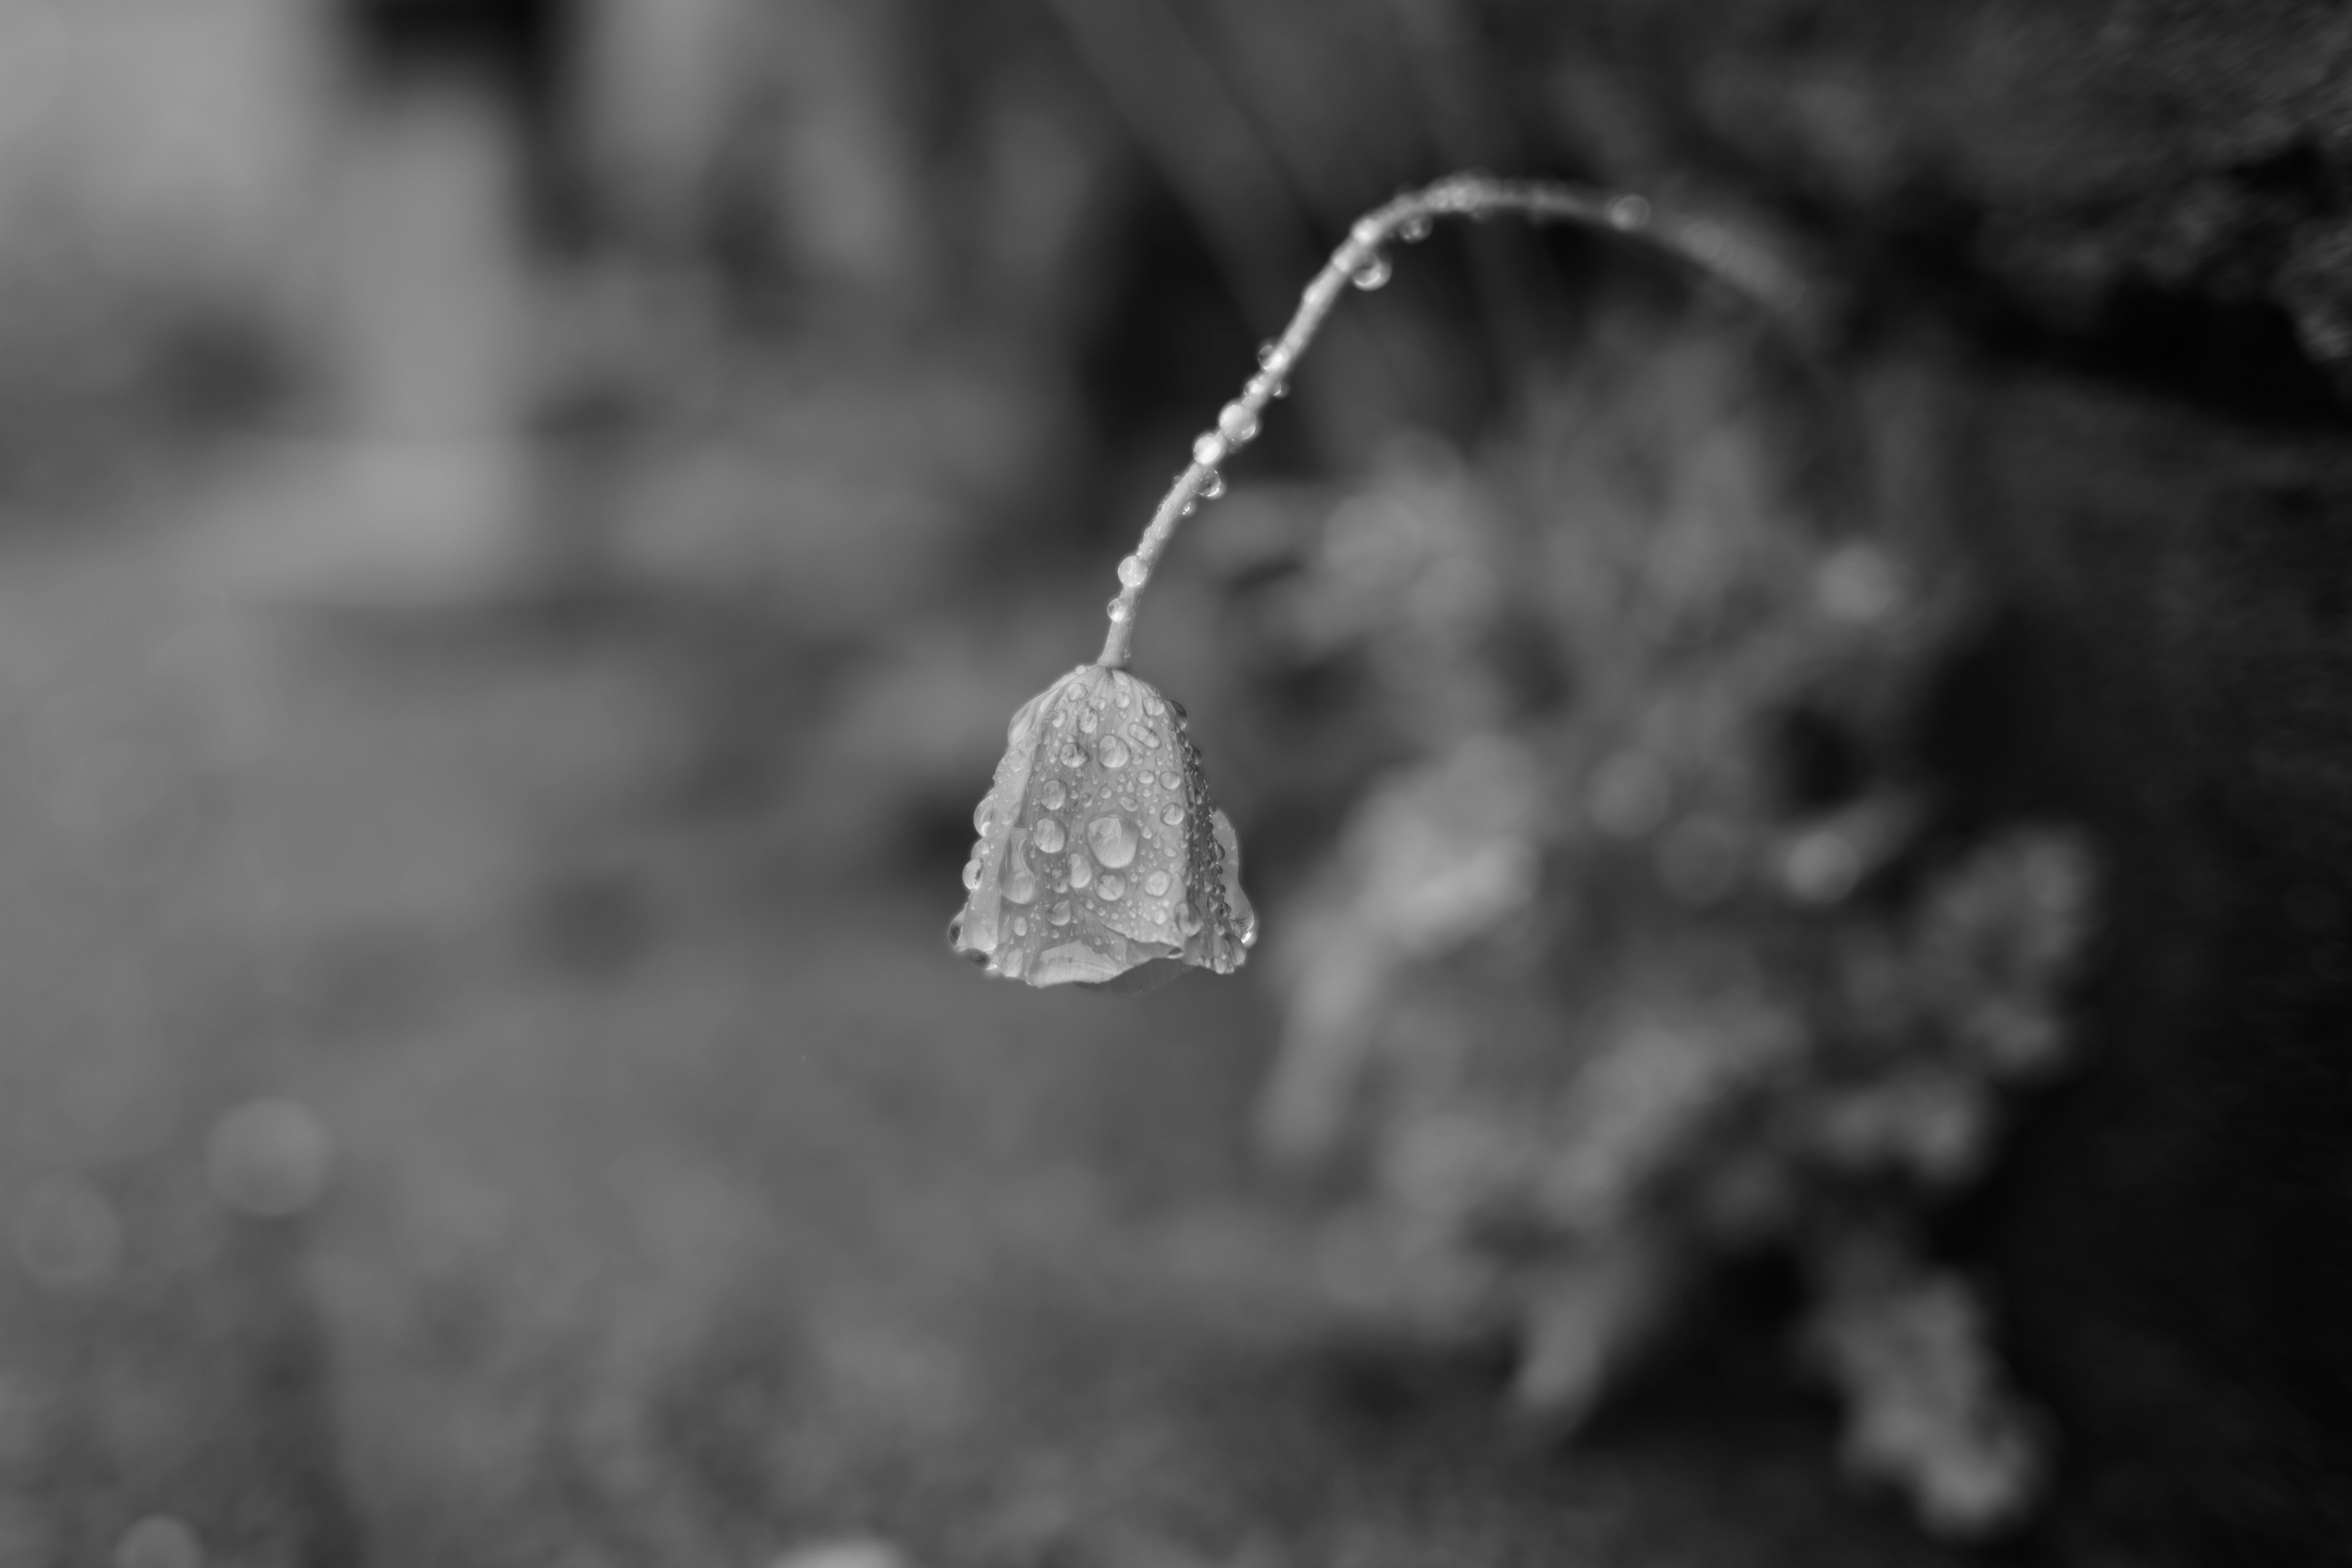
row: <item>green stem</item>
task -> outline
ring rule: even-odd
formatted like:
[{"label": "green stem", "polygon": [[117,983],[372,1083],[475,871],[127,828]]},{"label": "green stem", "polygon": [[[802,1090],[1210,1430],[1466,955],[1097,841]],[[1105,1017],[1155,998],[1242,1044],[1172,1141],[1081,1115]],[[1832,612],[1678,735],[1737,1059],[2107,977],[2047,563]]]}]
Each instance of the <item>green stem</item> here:
[{"label": "green stem", "polygon": [[1538,223],[1566,222],[1631,236],[1685,258],[1747,292],[1791,301],[1797,288],[1760,253],[1739,245],[1720,226],[1705,219],[1656,212],[1643,196],[1557,183],[1462,174],[1399,195],[1355,222],[1347,238],[1307,286],[1286,329],[1260,351],[1260,369],[1193,445],[1192,459],[1162,499],[1132,554],[1120,563],[1120,591],[1108,606],[1109,627],[1097,663],[1112,669],[1127,666],[1141,593],[1180,521],[1222,489],[1221,464],[1255,437],[1267,404],[1286,392],[1287,378],[1350,283],[1374,288],[1388,276],[1384,247],[1396,237],[1417,241],[1435,218],[1512,214]]}]

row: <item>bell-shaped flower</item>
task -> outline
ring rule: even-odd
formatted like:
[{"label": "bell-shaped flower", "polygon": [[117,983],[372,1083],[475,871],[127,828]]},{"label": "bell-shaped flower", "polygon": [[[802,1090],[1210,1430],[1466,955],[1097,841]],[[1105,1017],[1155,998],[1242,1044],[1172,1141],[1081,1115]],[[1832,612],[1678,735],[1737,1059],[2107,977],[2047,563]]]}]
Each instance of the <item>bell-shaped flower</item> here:
[{"label": "bell-shaped flower", "polygon": [[1229,821],[1210,801],[1202,764],[1180,706],[1124,670],[1087,664],[1062,678],[1015,713],[992,788],[974,814],[979,837],[963,874],[969,898],[948,931],[950,947],[995,974],[1041,987],[1074,983],[1129,990],[1149,989],[1196,966],[1226,974],[1241,966],[1255,939],[1255,916],[1240,886],[1238,842]]}]

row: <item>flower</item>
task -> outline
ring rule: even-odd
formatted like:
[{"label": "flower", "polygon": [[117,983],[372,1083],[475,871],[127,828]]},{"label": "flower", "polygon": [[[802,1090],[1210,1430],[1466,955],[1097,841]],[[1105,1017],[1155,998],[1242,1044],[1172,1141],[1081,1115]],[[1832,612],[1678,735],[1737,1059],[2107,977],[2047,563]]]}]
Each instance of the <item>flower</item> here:
[{"label": "flower", "polygon": [[1240,886],[1238,841],[1229,821],[1210,801],[1201,756],[1189,739],[1181,707],[1123,670],[1087,664],[1073,670],[1018,710],[1008,730],[1008,749],[973,819],[979,837],[963,874],[968,900],[948,928],[950,947],[994,974],[1041,987],[1076,983],[1126,990],[1150,989],[1197,966],[1225,974],[1240,967],[1255,940],[1255,915]]}]

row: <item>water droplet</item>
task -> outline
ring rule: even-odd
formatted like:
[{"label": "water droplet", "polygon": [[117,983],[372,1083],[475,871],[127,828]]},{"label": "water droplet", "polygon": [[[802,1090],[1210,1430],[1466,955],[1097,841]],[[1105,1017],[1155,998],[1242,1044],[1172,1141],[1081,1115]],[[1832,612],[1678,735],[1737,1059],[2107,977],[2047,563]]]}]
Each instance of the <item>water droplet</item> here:
[{"label": "water droplet", "polygon": [[1147,696],[1144,700],[1144,709],[1147,713],[1154,717],[1161,716],[1166,710],[1164,703],[1156,697]]},{"label": "water droplet", "polygon": [[1012,927],[1013,933],[1017,938],[1025,937],[1028,931],[1028,926],[1025,917],[1015,917],[1012,923]]},{"label": "water droplet", "polygon": [[1068,900],[1065,899],[1058,901],[1054,905],[1047,917],[1050,923],[1056,928],[1066,926],[1073,918],[1072,905]]},{"label": "water droplet", "polygon": [[1133,811],[1137,809],[1137,801],[1133,795],[1122,794],[1118,798],[1118,802],[1121,807],[1128,811]]},{"label": "water droplet", "polygon": [[1377,219],[1368,216],[1358,221],[1350,230],[1351,237],[1358,245],[1370,246],[1378,244],[1383,237],[1382,226]]},{"label": "water droplet", "polygon": [[1145,879],[1145,888],[1147,892],[1155,897],[1165,895],[1170,886],[1170,879],[1166,870],[1155,869]]},{"label": "water droplet", "polygon": [[1351,279],[1356,289],[1368,291],[1377,289],[1384,285],[1391,276],[1391,263],[1384,255],[1375,254],[1356,271]]},{"label": "water droplet", "polygon": [[1115,900],[1122,897],[1126,889],[1124,879],[1115,873],[1108,873],[1100,879],[1097,889],[1098,896],[1106,900]]},{"label": "water droplet", "polygon": [[1115,624],[1122,624],[1129,620],[1132,613],[1131,609],[1123,597],[1114,597],[1107,605],[1106,612],[1108,618]]},{"label": "water droplet", "polygon": [[1649,203],[1640,195],[1629,194],[1618,196],[1609,203],[1606,211],[1608,220],[1612,226],[1622,231],[1630,231],[1643,226],[1648,220],[1650,210]]},{"label": "water droplet", "polygon": [[1168,923],[1168,913],[1164,908],[1156,908],[1151,910],[1151,919],[1154,924],[1163,926]]},{"label": "water droplet", "polygon": [[1024,836],[1016,831],[1012,839],[1007,870],[1001,883],[1003,897],[1012,903],[1026,905],[1037,897],[1038,888],[1036,878],[1026,861]]},{"label": "water droplet", "polygon": [[1063,784],[1058,779],[1048,778],[1040,784],[1037,794],[1040,804],[1048,810],[1059,810],[1066,804],[1066,793]]},{"label": "water droplet", "polygon": [[1177,911],[1177,922],[1180,930],[1187,936],[1198,933],[1203,923],[1201,915],[1190,901],[1179,904]]},{"label": "water droplet", "polygon": [[1140,587],[1147,581],[1148,568],[1145,563],[1138,555],[1130,554],[1119,562],[1117,571],[1119,581],[1128,587]]},{"label": "water droplet", "polygon": [[1058,759],[1065,769],[1075,770],[1083,767],[1086,759],[1082,751],[1074,744],[1066,744]]},{"label": "water droplet", "polygon": [[999,973],[1007,977],[1017,978],[1025,969],[1027,958],[1026,948],[1015,946],[1004,952],[999,962]]},{"label": "water droplet", "polygon": [[1256,354],[1257,363],[1261,368],[1270,371],[1276,369],[1282,357],[1279,342],[1270,340],[1260,345]]},{"label": "water droplet", "polygon": [[1108,868],[1121,868],[1132,862],[1138,850],[1138,834],[1133,825],[1119,816],[1104,816],[1089,823],[1086,830],[1087,841],[1096,858]]},{"label": "water droplet", "polygon": [[1158,735],[1149,729],[1139,726],[1136,731],[1147,749],[1157,750],[1162,743]]},{"label": "water droplet", "polygon": [[1218,417],[1219,430],[1229,444],[1236,447],[1246,443],[1255,437],[1259,428],[1258,417],[1245,404],[1236,401],[1228,404],[1222,409]]},{"label": "water droplet", "polygon": [[1083,891],[1091,884],[1094,875],[1092,863],[1082,852],[1073,851],[1068,859],[1069,871],[1068,881],[1071,888]]},{"label": "water droplet", "polygon": [[1408,243],[1418,243],[1428,237],[1433,227],[1432,218],[1424,215],[1418,215],[1406,220],[1401,226],[1398,232],[1401,238]]},{"label": "water droplet", "polygon": [[1094,734],[1099,727],[1099,715],[1093,708],[1081,710],[1077,717],[1077,727],[1084,733]]},{"label": "water droplet", "polygon": [[[1162,809],[1160,816],[1163,823],[1171,826],[1180,826],[1184,819],[1185,812],[1181,805],[1172,802]],[[1164,782],[1172,775],[1163,775]]]},{"label": "water droplet", "polygon": [[979,858],[975,858],[967,862],[962,870],[962,882],[968,890],[976,890],[982,878],[982,863]]},{"label": "water droplet", "polygon": [[1039,850],[1048,854],[1055,853],[1061,850],[1066,841],[1065,831],[1057,819],[1048,816],[1039,818],[1032,833],[1032,840]]},{"label": "water droplet", "polygon": [[996,802],[992,794],[984,797],[975,808],[972,820],[975,832],[985,835],[992,822]]},{"label": "water droplet", "polygon": [[1192,448],[1193,458],[1196,464],[1213,467],[1221,461],[1225,454],[1225,441],[1217,432],[1209,431],[1197,437]]},{"label": "water droplet", "polygon": [[1222,496],[1226,489],[1225,481],[1221,473],[1213,472],[1203,481],[1199,491],[1200,498],[1213,501]]},{"label": "water droplet", "polygon": [[1129,747],[1116,735],[1106,735],[1097,748],[1097,756],[1105,768],[1116,771],[1128,765],[1131,754]]}]

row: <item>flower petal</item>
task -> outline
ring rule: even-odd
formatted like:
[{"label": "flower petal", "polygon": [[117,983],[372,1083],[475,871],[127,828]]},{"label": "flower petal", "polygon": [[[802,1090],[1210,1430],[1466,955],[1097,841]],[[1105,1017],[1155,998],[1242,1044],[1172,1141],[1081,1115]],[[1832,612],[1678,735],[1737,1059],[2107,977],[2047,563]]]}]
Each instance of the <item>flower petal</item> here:
[{"label": "flower petal", "polygon": [[1240,886],[1238,837],[1208,796],[1204,771],[1181,707],[1128,672],[1089,665],[1071,671],[1016,712],[991,790],[974,816],[980,837],[964,878],[971,895],[949,931],[950,946],[994,974],[1042,987],[1073,983],[1126,990],[1151,988],[1193,966],[1227,973],[1242,965],[1255,937],[1255,915]]}]

